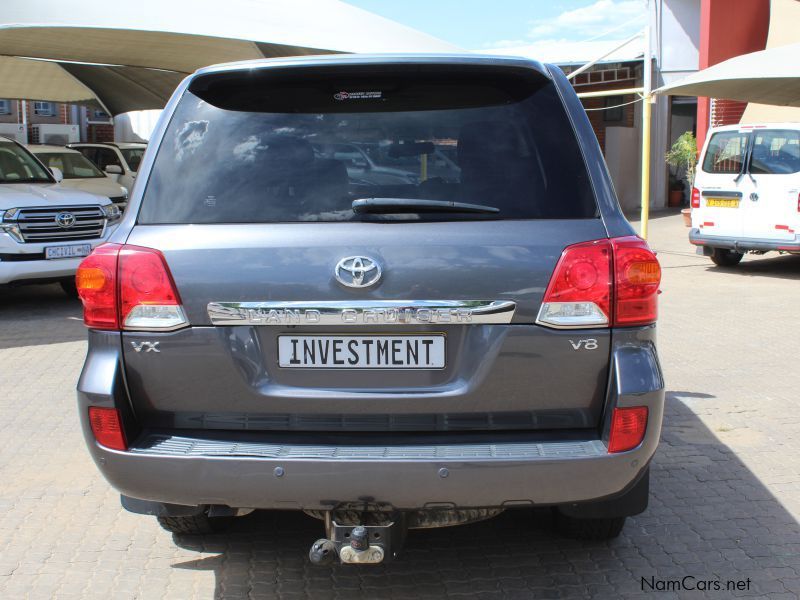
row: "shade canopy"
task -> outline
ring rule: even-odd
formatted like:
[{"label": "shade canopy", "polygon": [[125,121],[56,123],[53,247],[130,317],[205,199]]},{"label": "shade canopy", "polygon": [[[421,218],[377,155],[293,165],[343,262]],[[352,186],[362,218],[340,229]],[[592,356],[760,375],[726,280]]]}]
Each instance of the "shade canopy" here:
[{"label": "shade canopy", "polygon": [[800,106],[800,44],[791,44],[739,56],[725,61],[695,73],[654,91],[659,94],[688,96],[702,96],[782,106]]},{"label": "shade canopy", "polygon": [[120,11],[109,7],[107,0],[83,0],[79,3],[56,0],[4,0],[0,33],[0,97],[99,104],[113,114],[134,110],[162,107],[180,80],[187,74],[210,64],[258,58],[348,52],[456,52],[460,49],[436,38],[336,0],[198,0],[140,0]]}]

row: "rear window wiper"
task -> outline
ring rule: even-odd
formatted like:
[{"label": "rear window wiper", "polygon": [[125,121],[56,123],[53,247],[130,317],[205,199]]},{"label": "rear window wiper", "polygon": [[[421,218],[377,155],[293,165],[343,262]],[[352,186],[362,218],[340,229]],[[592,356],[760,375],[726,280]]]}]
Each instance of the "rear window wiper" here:
[{"label": "rear window wiper", "polygon": [[436,213],[445,213],[449,212],[462,213],[499,213],[500,209],[492,206],[448,201],[424,199],[392,198],[373,197],[355,199],[352,203],[352,209],[355,213],[362,214]]}]

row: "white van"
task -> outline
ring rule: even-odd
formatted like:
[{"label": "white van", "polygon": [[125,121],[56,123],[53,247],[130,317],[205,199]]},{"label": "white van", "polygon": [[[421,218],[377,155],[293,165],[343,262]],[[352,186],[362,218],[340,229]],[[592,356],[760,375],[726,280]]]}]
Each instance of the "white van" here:
[{"label": "white van", "polygon": [[699,159],[691,198],[692,226],[689,236],[691,243],[698,246],[698,253],[708,256],[719,266],[734,266],[740,262],[745,252],[762,253],[769,251],[800,253],[800,123],[773,123],[725,126],[711,129]]}]

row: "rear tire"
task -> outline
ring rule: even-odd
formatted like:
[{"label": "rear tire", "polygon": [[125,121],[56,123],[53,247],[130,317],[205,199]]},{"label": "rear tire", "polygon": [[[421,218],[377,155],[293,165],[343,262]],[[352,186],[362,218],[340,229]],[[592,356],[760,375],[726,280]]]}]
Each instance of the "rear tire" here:
[{"label": "rear tire", "polygon": [[59,283],[63,291],[68,297],[76,299],[78,298],[78,294],[75,279],[71,279],[69,280],[64,280]]},{"label": "rear tire", "polygon": [[726,267],[732,267],[738,265],[743,257],[743,253],[736,252],[732,250],[718,248],[714,248],[711,255],[711,259],[717,266]]},{"label": "rear tire", "polygon": [[234,517],[210,517],[204,513],[198,515],[188,516],[164,517],[157,517],[158,521],[162,528],[172,533],[186,535],[198,535],[222,532],[229,527]]},{"label": "rear tire", "polygon": [[559,511],[556,514],[556,524],[559,531],[564,536],[575,539],[584,540],[607,540],[615,538],[620,535],[627,517],[594,518],[580,518],[565,515]]}]

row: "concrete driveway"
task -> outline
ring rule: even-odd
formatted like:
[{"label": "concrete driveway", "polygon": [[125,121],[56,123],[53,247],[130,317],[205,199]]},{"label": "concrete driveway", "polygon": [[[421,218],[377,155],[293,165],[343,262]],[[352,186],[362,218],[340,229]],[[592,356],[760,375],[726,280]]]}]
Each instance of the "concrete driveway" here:
[{"label": "concrete driveway", "polygon": [[[660,351],[669,392],[662,443],[653,466],[651,508],[629,521],[621,537],[609,543],[579,543],[556,536],[548,510],[509,512],[493,520],[459,528],[412,532],[401,560],[375,568],[313,568],[304,559],[309,545],[323,530],[317,521],[299,514],[257,513],[239,520],[230,534],[175,539],[157,526],[155,519],[127,514],[89,459],[78,427],[73,390],[86,349],[78,302],[66,300],[56,285],[0,292],[0,598],[349,598],[589,598],[755,597],[797,598],[800,591],[800,319],[800,256],[747,257],[736,269],[721,269],[694,253],[678,215],[666,214],[653,218],[650,237],[664,268],[660,329]],[[699,590],[681,592],[677,582]],[[725,591],[730,580],[736,591]]]}]

